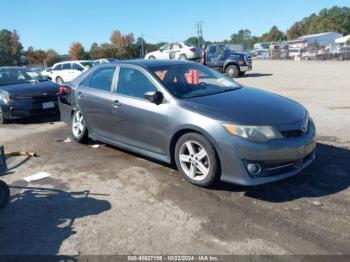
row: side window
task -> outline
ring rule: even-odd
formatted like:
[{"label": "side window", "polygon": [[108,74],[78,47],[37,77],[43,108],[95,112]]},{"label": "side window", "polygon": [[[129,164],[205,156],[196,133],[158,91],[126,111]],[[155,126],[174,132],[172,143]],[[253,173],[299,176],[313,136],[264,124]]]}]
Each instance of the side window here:
[{"label": "side window", "polygon": [[[90,79],[90,82],[89,87],[92,88],[104,91],[111,91],[111,89],[115,68],[113,67],[105,67],[107,68],[102,68],[97,70],[94,72],[93,73]],[[84,82],[86,79],[83,81]]]},{"label": "side window", "polygon": [[62,66],[62,70],[67,70],[71,69],[71,64],[69,63],[64,63]]},{"label": "side window", "polygon": [[137,69],[132,68],[122,67],[120,70],[117,87],[117,93],[120,94],[133,97],[144,99],[144,94],[149,91],[154,91],[157,89],[156,88],[152,81],[142,72]]},{"label": "side window", "polygon": [[52,69],[57,71],[59,70],[62,70],[62,64],[59,64],[57,65]]},{"label": "side window", "polygon": [[80,65],[76,63],[73,63],[72,68],[74,70],[84,71],[84,68]]},{"label": "side window", "polygon": [[80,82],[79,86],[82,87],[89,87],[90,84],[91,74],[87,75],[83,80],[83,81]]}]

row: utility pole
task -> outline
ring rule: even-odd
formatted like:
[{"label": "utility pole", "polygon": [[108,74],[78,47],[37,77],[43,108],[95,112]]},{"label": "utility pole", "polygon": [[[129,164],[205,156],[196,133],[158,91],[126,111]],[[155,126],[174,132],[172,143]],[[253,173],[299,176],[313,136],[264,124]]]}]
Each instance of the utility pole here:
[{"label": "utility pole", "polygon": [[144,49],[144,36],[142,33],[141,38],[142,38],[141,45],[141,52],[143,58],[145,56]]},{"label": "utility pole", "polygon": [[202,29],[203,21],[200,21],[196,23],[197,31],[198,44],[201,48],[202,46],[203,33]]}]

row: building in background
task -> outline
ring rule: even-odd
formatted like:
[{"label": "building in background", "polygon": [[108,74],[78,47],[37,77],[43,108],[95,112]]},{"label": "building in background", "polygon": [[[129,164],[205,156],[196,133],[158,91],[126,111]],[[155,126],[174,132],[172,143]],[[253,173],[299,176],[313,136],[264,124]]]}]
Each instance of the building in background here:
[{"label": "building in background", "polygon": [[320,46],[318,47],[323,47],[335,44],[335,40],[338,38],[342,37],[342,34],[334,32],[324,32],[326,33],[322,33],[309,35],[302,36],[294,40],[288,41],[289,45],[289,48],[302,49],[310,48],[311,47],[315,45]]}]

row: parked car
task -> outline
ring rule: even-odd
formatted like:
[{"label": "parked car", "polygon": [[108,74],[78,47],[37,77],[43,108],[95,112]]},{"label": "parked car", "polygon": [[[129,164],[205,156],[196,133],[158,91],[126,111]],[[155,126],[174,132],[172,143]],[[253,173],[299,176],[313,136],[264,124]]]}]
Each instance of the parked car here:
[{"label": "parked car", "polygon": [[165,59],[186,60],[194,60],[199,59],[201,50],[200,48],[190,44],[183,42],[176,42],[174,43],[170,43],[163,46],[158,50],[153,52],[148,53],[145,57],[145,59]]},{"label": "parked car", "polygon": [[51,75],[52,67],[49,67],[45,69],[40,72],[43,76],[51,78]]},{"label": "parked car", "polygon": [[337,56],[339,60],[343,60],[350,59],[350,46],[343,46],[345,47],[341,47],[339,51],[338,56]]},{"label": "parked car", "polygon": [[92,67],[93,67],[93,62],[89,60],[79,60],[75,61],[67,61],[54,64],[54,65],[50,74],[52,81],[58,84],[62,84],[64,82],[68,82],[72,80],[78,76],[83,72],[87,70]]},{"label": "parked car", "polygon": [[186,61],[173,61],[135,60],[105,64],[88,71],[60,88],[59,103],[62,120],[70,124],[73,138],[80,142],[85,141],[88,137],[168,163],[175,163],[183,177],[195,185],[208,186],[219,180],[245,185],[256,185],[274,181],[295,175],[311,163],[315,156],[315,126],[306,109],[301,105],[291,100],[259,89],[244,87],[218,72],[198,63]]},{"label": "parked car", "polygon": [[112,58],[102,58],[104,59],[99,59],[94,61],[93,64],[93,66],[96,66],[100,64],[108,63],[118,61],[118,59]]},{"label": "parked car", "polygon": [[26,68],[14,67],[0,67],[0,124],[5,124],[9,119],[24,118],[38,116],[58,114],[59,110],[58,109],[57,100],[58,86],[47,79],[47,78],[36,72]]},{"label": "parked car", "polygon": [[303,60],[317,60],[315,59],[323,60],[327,59],[328,55],[326,51],[322,49],[317,50],[315,49],[313,50],[308,50],[304,52],[303,52],[301,56]]},{"label": "parked car", "polygon": [[204,53],[204,64],[209,67],[217,70],[220,72],[226,73],[229,77],[233,78],[244,75],[248,71],[252,70],[252,61],[251,56],[245,53],[239,52],[232,50],[229,46],[222,44],[212,44],[208,45]]}]

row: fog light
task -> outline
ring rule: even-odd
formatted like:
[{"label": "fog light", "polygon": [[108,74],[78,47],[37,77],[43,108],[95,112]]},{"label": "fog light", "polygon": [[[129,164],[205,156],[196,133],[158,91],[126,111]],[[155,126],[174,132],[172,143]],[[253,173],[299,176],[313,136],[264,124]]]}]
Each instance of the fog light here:
[{"label": "fog light", "polygon": [[253,175],[257,175],[260,174],[261,170],[261,166],[258,164],[248,163],[247,165],[247,169],[249,173]]}]

